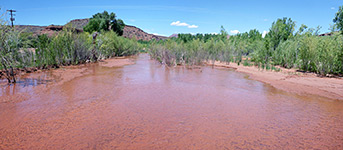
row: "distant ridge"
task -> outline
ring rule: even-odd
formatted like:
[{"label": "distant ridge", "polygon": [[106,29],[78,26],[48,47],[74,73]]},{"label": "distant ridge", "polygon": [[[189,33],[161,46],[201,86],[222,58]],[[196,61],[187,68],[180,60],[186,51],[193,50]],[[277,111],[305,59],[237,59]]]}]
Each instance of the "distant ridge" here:
[{"label": "distant ridge", "polygon": [[70,25],[74,28],[78,29],[83,30],[83,27],[87,25],[89,21],[89,19],[88,18],[84,19],[76,19],[72,20],[65,25]]},{"label": "distant ridge", "polygon": [[136,39],[139,40],[149,41],[153,39],[158,40],[163,40],[169,38],[167,37],[161,36],[147,33],[145,32],[141,29],[134,26],[128,25],[127,24],[124,28],[123,36],[129,38],[133,38],[135,36]]},{"label": "distant ridge", "polygon": [[[167,37],[161,36],[147,33],[145,32],[141,29],[131,25],[125,25],[123,33],[123,37],[129,38],[133,38],[134,36],[137,40],[141,40],[148,41],[153,39],[157,40],[161,40],[169,38]],[[64,27],[62,26],[57,26],[53,25],[47,26],[42,26],[24,25],[16,25],[15,28],[20,31],[23,32],[29,32],[38,35],[42,34],[46,34],[51,35],[59,31]],[[83,27],[87,25],[89,21],[88,17],[87,19],[76,19],[72,20],[65,25],[63,26],[70,25],[78,31],[76,32],[83,32]]]}]

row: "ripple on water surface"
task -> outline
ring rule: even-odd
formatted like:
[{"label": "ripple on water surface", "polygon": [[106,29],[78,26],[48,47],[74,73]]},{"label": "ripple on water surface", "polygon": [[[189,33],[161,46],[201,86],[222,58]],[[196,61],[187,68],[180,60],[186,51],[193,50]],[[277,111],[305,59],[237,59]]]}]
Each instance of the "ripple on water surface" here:
[{"label": "ripple on water surface", "polygon": [[[343,149],[343,102],[330,100],[317,97],[302,95],[296,95],[278,90],[263,83],[248,79],[245,74],[238,73],[232,70],[208,67],[189,69],[182,67],[168,68],[150,60],[147,55],[140,55],[136,60],[136,64],[122,67],[103,67],[98,65],[85,66],[87,73],[62,84],[49,83],[49,88],[34,89],[47,82],[53,82],[57,80],[22,82],[29,84],[24,86],[16,86],[17,93],[31,91],[31,95],[27,100],[15,103],[0,103],[0,149],[86,149],[90,148],[105,149],[246,149]],[[1,94],[8,94],[5,87],[1,87]]]}]

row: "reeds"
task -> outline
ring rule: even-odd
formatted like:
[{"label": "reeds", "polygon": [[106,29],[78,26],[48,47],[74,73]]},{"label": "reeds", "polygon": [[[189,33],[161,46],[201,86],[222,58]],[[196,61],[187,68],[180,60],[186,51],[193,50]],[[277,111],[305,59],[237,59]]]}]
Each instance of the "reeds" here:
[{"label": "reeds", "polygon": [[[242,63],[246,66],[251,63],[268,70],[280,71],[280,69],[274,66],[279,65],[286,68],[296,68],[305,71],[314,72],[323,75],[332,74],[339,75],[343,75],[343,35],[337,34],[332,36],[322,37],[316,35],[312,28],[301,34],[296,34],[290,38],[284,41],[280,41],[275,50],[269,46],[270,39],[266,38],[262,38],[261,34],[256,33],[256,31],[247,33],[239,34],[235,36],[231,36],[230,39],[222,38],[211,38],[206,40],[195,38],[203,36],[196,35],[193,37],[186,36],[188,40],[182,40],[174,38],[160,42],[153,42],[149,43],[150,48],[149,53],[152,58],[170,66],[177,65],[200,65],[205,62],[211,62],[218,61],[230,63],[231,62]],[[242,62],[243,61],[243,57],[251,60]],[[253,34],[257,36],[249,35]],[[185,38],[185,36],[180,37]]]},{"label": "reeds", "polygon": [[[52,36],[43,35],[35,36],[28,36],[25,33],[25,38],[19,35],[24,35],[6,25],[3,21],[0,27],[0,59],[1,64],[0,69],[6,72],[1,74],[6,77],[10,83],[16,82],[15,79],[16,70],[23,68],[23,69],[32,67],[44,69],[54,67],[56,68],[60,66],[69,65],[75,65],[79,64],[117,56],[125,56],[137,54],[141,48],[139,43],[133,39],[128,39],[119,36],[113,31],[102,33],[93,45],[93,41],[92,36],[87,33],[75,33],[72,28],[67,27],[62,31]],[[92,50],[96,51],[96,57],[93,57]]]}]

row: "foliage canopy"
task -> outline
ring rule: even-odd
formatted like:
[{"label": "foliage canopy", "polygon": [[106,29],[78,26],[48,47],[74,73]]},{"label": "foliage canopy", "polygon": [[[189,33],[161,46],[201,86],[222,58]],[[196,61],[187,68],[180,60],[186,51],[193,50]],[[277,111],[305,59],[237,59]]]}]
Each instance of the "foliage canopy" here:
[{"label": "foliage canopy", "polygon": [[343,35],[343,6],[340,6],[338,12],[336,14],[334,19],[333,20],[333,21],[338,29],[340,30]]},{"label": "foliage canopy", "polygon": [[116,15],[113,12],[109,14],[107,11],[102,12],[104,13],[98,13],[92,16],[92,18],[90,18],[89,23],[84,27],[84,31],[91,33],[95,31],[99,32],[102,31],[107,31],[111,30],[115,32],[119,35],[121,35],[123,34],[123,30],[125,26],[124,22],[120,19],[116,19]]}]

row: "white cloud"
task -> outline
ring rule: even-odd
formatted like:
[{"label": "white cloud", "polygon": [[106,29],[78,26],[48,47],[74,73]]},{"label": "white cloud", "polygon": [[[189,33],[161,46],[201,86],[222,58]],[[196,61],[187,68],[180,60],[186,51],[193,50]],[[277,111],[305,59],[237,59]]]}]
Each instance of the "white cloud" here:
[{"label": "white cloud", "polygon": [[230,30],[231,35],[232,34],[236,34],[241,33],[237,30]]},{"label": "white cloud", "polygon": [[335,10],[335,7],[331,7],[331,10]]},{"label": "white cloud", "polygon": [[263,31],[262,36],[264,38],[268,32],[269,31]]},{"label": "white cloud", "polygon": [[196,25],[191,25],[184,22],[176,21],[177,22],[173,22],[169,25],[174,26],[184,26],[190,28],[198,28],[198,26]]},{"label": "white cloud", "polygon": [[169,25],[174,26],[188,26],[190,25],[186,23],[182,23],[179,21],[175,21],[177,22],[173,22]]},{"label": "white cloud", "polygon": [[196,25],[189,25],[188,28],[198,28],[198,26]]}]

